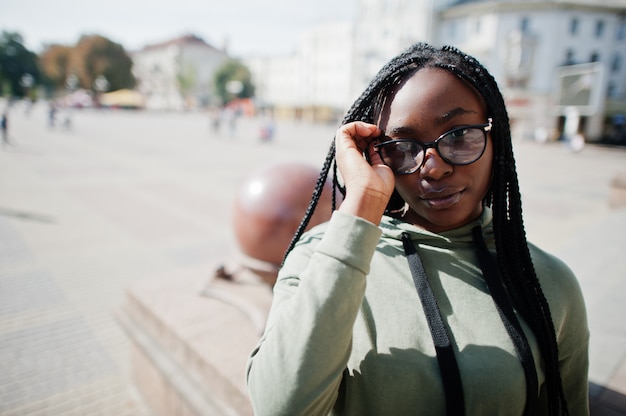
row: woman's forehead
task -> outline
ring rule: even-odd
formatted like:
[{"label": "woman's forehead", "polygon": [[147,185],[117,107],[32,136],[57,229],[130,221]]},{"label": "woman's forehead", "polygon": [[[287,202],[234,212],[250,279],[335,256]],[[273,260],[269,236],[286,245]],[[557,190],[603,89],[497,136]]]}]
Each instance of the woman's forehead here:
[{"label": "woman's forehead", "polygon": [[[486,112],[483,98],[467,83],[448,71],[438,68],[423,68],[414,73],[401,84],[388,98],[379,119],[380,125],[387,125],[389,121],[393,124],[407,117],[413,118],[417,117],[426,121],[444,124],[448,121],[461,115],[474,114],[484,117]],[[395,119],[390,121],[389,117]]]},{"label": "woman's forehead", "polygon": [[477,107],[477,109],[482,109],[482,99],[476,91],[464,81],[459,78],[455,75],[445,70],[437,68],[424,68],[416,72],[403,83],[399,87],[393,96],[391,103],[405,102],[413,106],[422,106],[431,109],[436,106],[439,112],[448,107],[451,109],[459,107],[465,108],[470,107]]}]

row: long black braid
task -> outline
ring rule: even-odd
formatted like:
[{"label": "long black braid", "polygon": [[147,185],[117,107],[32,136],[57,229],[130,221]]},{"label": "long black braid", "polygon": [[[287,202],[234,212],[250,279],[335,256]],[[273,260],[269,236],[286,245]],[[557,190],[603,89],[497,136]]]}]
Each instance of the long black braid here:
[{"label": "long black braid", "polygon": [[[393,59],[383,67],[346,114],[341,124],[357,121],[375,123],[385,100],[394,89],[418,70],[425,67],[437,67],[448,71],[470,84],[484,98],[488,113],[493,120],[491,133],[494,149],[493,180],[484,201],[493,211],[493,222],[498,264],[503,285],[508,288],[514,306],[524,317],[533,330],[545,362],[545,373],[550,415],[568,414],[559,370],[558,349],[555,330],[547,301],[540,286],[530,255],[522,215],[521,199],[512,145],[508,116],[503,98],[494,78],[478,61],[453,47],[445,46],[439,49],[423,43],[418,43]],[[335,206],[337,188],[344,196],[346,191],[337,180],[334,142],[329,150],[308,209],[285,255],[291,251],[307,227],[330,171],[333,170],[333,211]],[[403,203],[395,191],[386,209],[390,211],[399,208],[398,202]]]}]

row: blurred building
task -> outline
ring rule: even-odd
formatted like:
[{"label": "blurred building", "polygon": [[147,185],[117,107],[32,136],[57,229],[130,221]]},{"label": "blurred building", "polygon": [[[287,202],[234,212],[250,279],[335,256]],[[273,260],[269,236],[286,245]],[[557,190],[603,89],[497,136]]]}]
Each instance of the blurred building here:
[{"label": "blurred building", "polygon": [[415,41],[432,39],[437,8],[453,0],[433,0],[409,2],[402,0],[358,0],[354,22],[327,22],[303,34],[295,50],[291,55],[279,57],[259,57],[245,59],[252,72],[259,102],[274,109],[278,117],[287,116],[319,121],[338,121],[380,68],[392,57]]},{"label": "blurred building", "polygon": [[[516,137],[544,137],[563,127],[565,113],[575,107],[579,110],[581,131],[592,141],[602,136],[607,116],[626,111],[626,91],[626,0],[484,0],[425,0],[410,2],[403,0],[358,0],[355,21],[319,26],[302,37],[295,52],[290,56],[248,59],[260,101],[265,105],[281,109],[280,114],[301,116],[312,112],[306,109],[316,108],[314,120],[343,113],[377,72],[390,58],[418,40],[438,44],[451,44],[476,57],[491,71],[503,90],[511,116]],[[564,100],[566,76],[573,78],[572,85],[588,85],[571,101]]]},{"label": "blurred building", "polygon": [[277,117],[302,120],[317,121],[335,120],[340,118],[352,99],[350,85],[352,72],[353,28],[351,22],[335,21],[325,23],[301,34],[295,51],[288,55],[272,57],[255,57],[245,59],[245,63],[251,71],[256,93],[257,106],[261,109],[267,106]]},{"label": "blurred building", "polygon": [[357,0],[357,6],[354,30],[354,68],[351,88],[356,95],[364,90],[374,76],[389,60],[408,47],[418,41],[434,42],[436,37],[437,21],[437,11],[451,4],[455,0],[419,0],[415,1],[395,0]]},{"label": "blurred building", "polygon": [[624,111],[618,103],[626,101],[626,1],[620,0],[597,1],[593,0],[501,0],[497,1],[463,0],[439,10],[436,38],[439,43],[451,44],[474,56],[490,70],[504,91],[516,137],[538,137],[555,128],[562,131],[566,114],[573,113],[580,117],[580,129],[589,140],[599,139],[603,134],[605,119],[613,111]]},{"label": "blurred building", "polygon": [[187,35],[161,43],[147,46],[141,50],[132,54],[134,75],[138,81],[138,89],[145,97],[145,106],[149,109],[177,110],[207,105],[217,100],[214,85],[214,74],[223,62],[228,59],[227,53],[208,44],[202,39],[194,35]]}]

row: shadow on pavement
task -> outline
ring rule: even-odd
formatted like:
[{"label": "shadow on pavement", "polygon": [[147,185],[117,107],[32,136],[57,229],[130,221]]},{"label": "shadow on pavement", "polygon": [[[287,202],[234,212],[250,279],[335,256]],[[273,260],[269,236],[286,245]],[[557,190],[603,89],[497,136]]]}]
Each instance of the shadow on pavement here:
[{"label": "shadow on pavement", "polygon": [[626,415],[626,395],[594,383],[589,383],[590,407],[590,416],[619,416]]}]

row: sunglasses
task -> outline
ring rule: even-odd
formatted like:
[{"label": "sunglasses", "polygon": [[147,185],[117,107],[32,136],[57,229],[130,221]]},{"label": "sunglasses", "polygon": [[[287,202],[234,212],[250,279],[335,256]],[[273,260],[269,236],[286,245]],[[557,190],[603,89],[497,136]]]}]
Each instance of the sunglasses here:
[{"label": "sunglasses", "polygon": [[485,150],[487,142],[487,133],[492,129],[492,120],[490,117],[487,123],[483,124],[460,127],[451,130],[441,135],[434,142],[421,142],[415,139],[399,139],[382,142],[374,145],[374,149],[380,156],[384,164],[388,166],[397,174],[401,175],[414,173],[422,167],[425,161],[425,153],[428,148],[434,148],[442,159],[447,163],[453,165],[467,165],[475,162],[481,157]]}]

